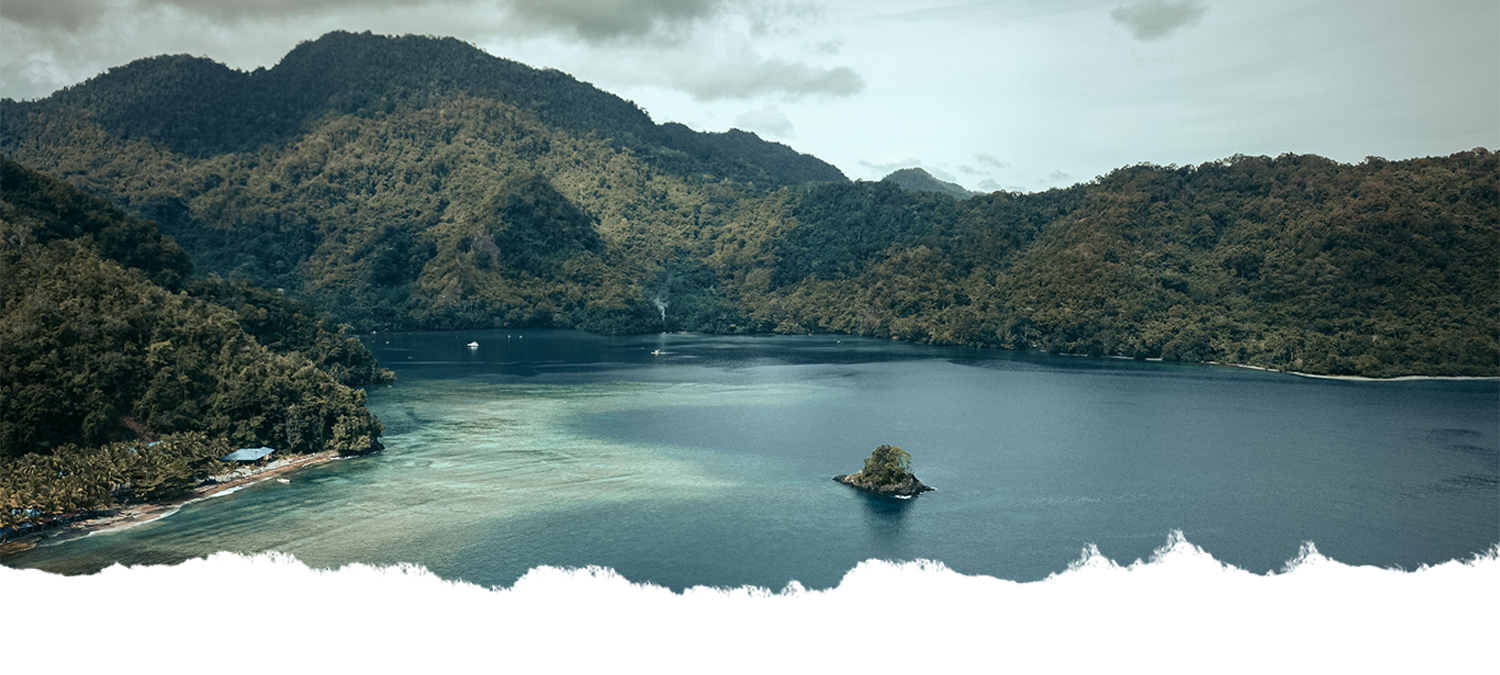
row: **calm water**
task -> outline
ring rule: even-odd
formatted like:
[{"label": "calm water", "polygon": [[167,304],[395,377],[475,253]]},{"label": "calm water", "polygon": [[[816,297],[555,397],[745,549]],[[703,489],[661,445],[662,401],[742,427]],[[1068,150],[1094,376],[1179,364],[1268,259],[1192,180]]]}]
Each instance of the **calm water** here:
[{"label": "calm water", "polygon": [[[607,566],[636,581],[672,586],[830,587],[862,559],[937,559],[958,571],[1029,582],[1063,570],[1091,543],[1122,564],[1147,556],[1175,529],[1225,563],[1258,572],[1280,569],[1306,540],[1342,563],[1408,568],[1472,557],[1500,540],[1500,382],[1344,382],[1223,368],[934,347],[841,337],[659,335],[613,338],[568,331],[469,331],[368,336],[366,343],[401,382],[370,392],[371,405],[387,426],[386,453],[324,465],[186,507],[159,523],[16,554],[5,565],[87,573],[112,563],[172,563],[220,551],[288,551],[310,565],[418,563],[446,578],[508,586],[533,566]],[[909,450],[917,476],[938,490],[907,501],[866,496],[829,479],[858,469],[873,447],[887,442]]]}]

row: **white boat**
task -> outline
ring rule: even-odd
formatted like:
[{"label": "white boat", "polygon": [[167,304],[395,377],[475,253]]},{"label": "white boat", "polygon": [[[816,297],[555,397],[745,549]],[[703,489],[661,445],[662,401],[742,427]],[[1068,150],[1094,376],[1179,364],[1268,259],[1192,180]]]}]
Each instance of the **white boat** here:
[{"label": "white boat", "polygon": [[476,342],[478,341],[472,341],[466,345],[471,349],[476,349],[479,347],[479,343]]}]

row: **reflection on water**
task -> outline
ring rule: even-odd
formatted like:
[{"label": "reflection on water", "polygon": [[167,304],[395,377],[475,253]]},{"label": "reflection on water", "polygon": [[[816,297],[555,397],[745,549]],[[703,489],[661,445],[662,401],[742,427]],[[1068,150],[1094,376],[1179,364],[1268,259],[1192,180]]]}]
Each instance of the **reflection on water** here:
[{"label": "reflection on water", "polygon": [[889,544],[899,540],[903,534],[907,513],[915,499],[902,499],[859,492],[865,515],[864,521],[869,532],[877,539]]},{"label": "reflection on water", "polygon": [[[1115,561],[1145,558],[1175,529],[1227,564],[1258,572],[1278,569],[1308,541],[1341,563],[1408,568],[1470,558],[1500,540],[1500,386],[1493,382],[1345,382],[1221,368],[936,347],[828,336],[715,337],[688,335],[608,337],[565,331],[460,331],[369,336],[367,343],[401,380],[370,392],[370,405],[387,426],[384,454],[327,464],[192,506],[158,524],[9,556],[3,564],[70,572],[91,571],[113,563],[170,563],[219,551],[288,551],[311,565],[418,563],[445,578],[506,586],[537,565],[608,565],[628,578],[678,589],[693,585],[832,586],[854,565],[869,558],[939,560],[960,572],[1027,581],[1064,570],[1090,542]],[[908,449],[917,473],[938,491],[906,501],[865,494],[828,479],[854,469],[882,443]]]}]

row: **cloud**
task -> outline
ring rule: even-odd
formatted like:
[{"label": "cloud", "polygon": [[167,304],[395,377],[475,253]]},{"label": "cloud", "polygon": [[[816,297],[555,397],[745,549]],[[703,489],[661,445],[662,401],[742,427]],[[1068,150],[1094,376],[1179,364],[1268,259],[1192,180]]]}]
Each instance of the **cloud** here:
[{"label": "cloud", "polygon": [[[0,95],[23,98],[40,96],[116,65],[157,53],[200,53],[238,68],[271,65],[294,44],[335,28],[451,35],[504,46],[556,44],[555,53],[580,55],[573,65],[597,73],[614,71],[616,83],[647,82],[686,94],[697,102],[756,99],[794,100],[810,96],[846,97],[864,91],[865,79],[850,67],[822,61],[817,50],[799,57],[787,45],[806,42],[801,33],[822,20],[819,7],[803,0],[753,4],[747,0],[260,0],[234,3],[221,0],[0,0],[0,38],[8,58],[0,66]],[[761,127],[773,134],[778,124]]]},{"label": "cloud", "polygon": [[914,157],[908,157],[904,159],[889,163],[876,163],[866,160],[859,160],[858,164],[876,174],[884,176],[901,169],[910,168],[921,168],[921,160]]},{"label": "cloud", "polygon": [[884,177],[898,170],[915,168],[924,171],[934,178],[946,182],[958,184],[958,178],[942,168],[940,164],[924,164],[920,159],[913,157],[909,157],[894,162],[884,163],[878,163],[867,160],[859,160],[858,164],[869,172],[865,175],[877,175]]},{"label": "cloud", "polygon": [[849,96],[862,92],[866,83],[857,72],[845,66],[827,68],[773,58],[761,60],[731,61],[678,73],[673,79],[674,86],[686,92],[696,100],[741,99],[778,94],[788,99],[795,99],[810,95]]},{"label": "cloud", "polygon": [[0,17],[32,28],[76,31],[97,23],[111,10],[135,13],[153,9],[170,9],[224,23],[237,23],[245,20],[270,21],[292,17],[320,16],[347,10],[362,14],[384,10],[419,10],[441,6],[444,12],[462,12],[474,16],[494,15],[497,9],[511,20],[535,30],[557,33],[592,43],[651,37],[680,37],[690,32],[696,24],[723,14],[744,0],[255,0],[251,2],[227,2],[223,0],[8,0],[0,5]]},{"label": "cloud", "polygon": [[[789,101],[809,97],[849,97],[865,90],[865,79],[851,67],[828,62],[827,57],[837,51],[838,39],[809,44],[808,35],[823,23],[822,8],[805,0],[758,2],[743,0],[497,0],[515,25],[496,29],[522,41],[545,34],[563,43],[584,42],[591,49],[564,48],[582,60],[597,61],[589,65],[595,73],[609,71],[615,83],[634,82],[684,93],[696,102],[754,100],[763,106],[773,100]],[[563,62],[574,59],[565,53]]]},{"label": "cloud", "polygon": [[[1005,170],[1011,168],[1011,165],[988,153],[978,153],[972,156],[980,166],[977,168],[967,164],[959,165],[958,170],[962,173],[968,175],[989,177],[996,170]],[[991,189],[1000,189],[998,183],[991,179],[981,183],[982,187],[987,184],[991,185]]]},{"label": "cloud", "polygon": [[772,136],[784,138],[790,138],[794,136],[794,125],[788,117],[773,105],[748,111],[735,118],[734,123],[736,127]]},{"label": "cloud", "polygon": [[67,32],[76,32],[102,21],[110,14],[138,14],[155,9],[171,9],[225,23],[232,23],[245,19],[268,20],[293,16],[319,15],[333,10],[350,9],[365,11],[406,7],[422,7],[443,2],[443,0],[256,0],[252,2],[226,2],[222,0],[8,0],[0,5],[0,17],[20,25],[43,30],[61,29]]},{"label": "cloud", "polygon": [[1200,20],[1206,11],[1205,7],[1195,0],[1142,0],[1133,4],[1117,7],[1110,12],[1111,18],[1117,23],[1126,27],[1137,40],[1152,41],[1165,38],[1181,28],[1195,24]]},{"label": "cloud", "polygon": [[1011,166],[1007,163],[1003,162],[996,157],[986,153],[980,153],[975,155],[976,161],[981,164],[990,166],[999,169],[1005,169]]},{"label": "cloud", "polygon": [[434,4],[433,0],[262,0],[231,2],[220,0],[135,0],[140,7],[171,7],[210,18],[224,20],[275,18],[321,14],[330,10],[355,9],[367,11],[380,9],[406,7],[419,7]]},{"label": "cloud", "polygon": [[922,168],[934,177],[940,180],[950,182],[957,182],[958,178],[952,174],[941,168],[936,168],[932,166],[925,166],[920,168]]},{"label": "cloud", "polygon": [[[798,0],[789,3],[753,4],[743,0],[725,0],[718,15],[693,23],[670,40],[663,40],[661,30],[646,39],[612,44],[618,81],[636,80],[682,92],[698,103],[755,99],[760,106],[772,102],[766,99],[789,101],[810,97],[848,97],[863,92],[867,83],[855,69],[832,61],[815,45],[808,44],[807,35],[822,20],[816,8]],[[785,10],[779,14],[766,13],[768,5]]]},{"label": "cloud", "polygon": [[642,38],[652,35],[681,35],[691,30],[693,25],[722,13],[734,0],[500,0],[501,4],[521,20],[577,37],[592,43],[628,38]]},{"label": "cloud", "polygon": [[7,0],[0,4],[0,19],[20,25],[36,29],[60,29],[70,32],[79,30],[96,22],[99,15],[108,7],[104,0]]},{"label": "cloud", "polygon": [[804,33],[810,28],[822,23],[826,17],[826,9],[815,1],[805,0],[786,0],[778,1],[756,0],[736,0],[738,12],[749,21],[750,34],[760,37],[776,35],[788,35]]}]

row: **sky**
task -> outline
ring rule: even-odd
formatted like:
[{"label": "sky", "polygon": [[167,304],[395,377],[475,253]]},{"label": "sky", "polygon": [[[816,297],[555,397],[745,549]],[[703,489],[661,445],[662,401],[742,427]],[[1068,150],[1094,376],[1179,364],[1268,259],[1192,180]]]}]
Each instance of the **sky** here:
[{"label": "sky", "polygon": [[458,37],[496,56],[563,71],[638,104],[658,122],[676,121],[705,132],[741,128],[829,161],[853,179],[877,180],[895,169],[917,166],[974,190],[1037,191],[1091,180],[1116,168],[1142,163],[1188,165],[1244,155],[1316,154],[1354,164],[1370,156],[1397,159],[1451,154],[1476,147],[1500,149],[1500,4],[1492,0],[959,0],[234,0],[0,0],[0,97],[33,100],[141,57],[183,53],[207,57],[241,70],[273,66],[295,45],[334,30]]}]

